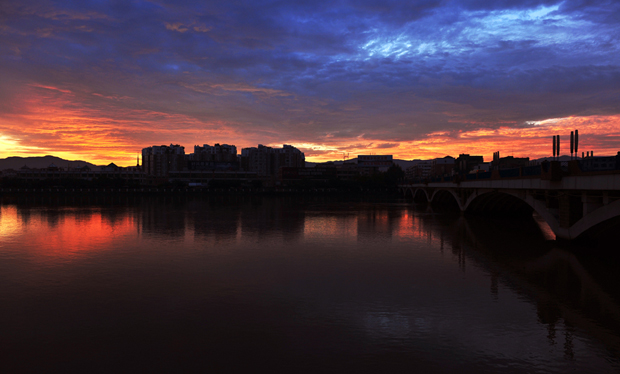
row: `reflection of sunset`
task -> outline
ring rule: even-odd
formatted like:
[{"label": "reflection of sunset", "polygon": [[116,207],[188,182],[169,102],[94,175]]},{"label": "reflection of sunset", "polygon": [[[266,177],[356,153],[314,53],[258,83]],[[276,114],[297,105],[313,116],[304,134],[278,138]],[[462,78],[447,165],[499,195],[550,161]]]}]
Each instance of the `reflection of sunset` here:
[{"label": "reflection of sunset", "polygon": [[394,235],[401,239],[412,239],[421,237],[420,224],[420,218],[415,216],[413,212],[409,211],[403,211],[403,213],[400,217],[396,225]]},{"label": "reflection of sunset", "polygon": [[13,206],[0,206],[0,241],[4,242],[17,235],[22,231],[22,226],[21,222],[17,218],[17,208]]},{"label": "reflection of sunset", "polygon": [[317,238],[325,238],[332,239],[356,237],[358,233],[358,216],[341,216],[337,217],[331,216],[321,216],[311,217],[306,216],[304,223],[304,235],[306,239]]},{"label": "reflection of sunset", "polygon": [[27,218],[20,216],[20,211],[14,207],[2,207],[0,219],[0,239],[4,242],[20,242],[25,243],[23,248],[36,259],[42,257],[65,261],[105,249],[115,248],[113,242],[120,241],[128,235],[136,232],[136,223],[131,215],[122,215],[119,219],[108,220],[100,210],[89,211],[83,214],[77,214],[71,210],[64,210],[50,215],[43,211],[30,211]]},{"label": "reflection of sunset", "polygon": [[429,243],[432,243],[438,246],[441,240],[439,238],[433,237],[433,231],[431,227],[427,227],[430,223],[426,222],[426,227],[423,219],[412,211],[406,209],[399,218],[394,227],[394,236],[401,240],[416,240],[418,241],[423,240]]}]

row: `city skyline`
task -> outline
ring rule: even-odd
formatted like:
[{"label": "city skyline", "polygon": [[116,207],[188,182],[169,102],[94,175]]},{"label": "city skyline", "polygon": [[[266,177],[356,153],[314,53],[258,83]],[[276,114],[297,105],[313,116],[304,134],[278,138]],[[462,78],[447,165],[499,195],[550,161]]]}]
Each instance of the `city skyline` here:
[{"label": "city skyline", "polygon": [[515,1],[507,5],[499,1],[357,2],[284,4],[272,1],[246,3],[139,1],[131,3],[53,2],[35,0],[0,6],[0,157],[52,155],[102,164],[111,161],[123,166],[133,165],[141,148],[155,144],[235,144],[239,149],[263,144],[269,146],[294,145],[312,162],[342,159],[342,154],[390,154],[399,159],[428,159],[467,152],[490,159],[493,152],[538,158],[551,156],[551,136],[561,134],[564,154],[568,154],[568,135],[574,129],[580,129],[580,150],[615,155],[620,147],[620,64],[618,49],[620,5],[613,2]]}]

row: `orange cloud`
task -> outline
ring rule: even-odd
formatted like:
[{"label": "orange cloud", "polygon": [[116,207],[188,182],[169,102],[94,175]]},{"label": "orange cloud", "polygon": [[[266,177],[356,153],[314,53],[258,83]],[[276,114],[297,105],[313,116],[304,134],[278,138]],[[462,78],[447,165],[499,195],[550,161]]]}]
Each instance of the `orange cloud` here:
[{"label": "orange cloud", "polygon": [[495,129],[484,129],[442,131],[429,134],[423,139],[412,141],[402,141],[395,147],[382,149],[373,143],[363,144],[350,148],[350,142],[304,143],[303,147],[307,154],[306,160],[318,162],[336,159],[343,159],[343,153],[353,157],[360,154],[393,154],[396,158],[408,160],[413,159],[428,159],[450,155],[455,157],[462,153],[482,155],[489,161],[492,157],[493,152],[498,151],[503,155],[513,155],[517,157],[529,157],[533,159],[552,156],[552,135],[560,135],[562,140],[562,154],[569,154],[570,132],[579,128],[579,151],[593,151],[599,155],[613,155],[620,151],[620,115],[607,116],[571,117],[545,120],[530,124],[526,127],[502,127]]},{"label": "orange cloud", "polygon": [[190,116],[143,109],[123,108],[117,106],[117,101],[132,101],[127,97],[115,97],[91,94],[102,101],[93,105],[77,103],[75,97],[69,91],[46,86],[34,85],[28,87],[16,100],[19,106],[9,113],[0,114],[0,144],[4,145],[0,150],[0,157],[19,156],[40,156],[50,154],[69,159],[80,159],[98,164],[113,162],[124,166],[135,165],[136,155],[142,148],[154,144],[180,143],[190,147],[195,143],[216,137],[220,141],[232,142],[238,136],[223,123],[215,121],[211,122],[200,121]]},{"label": "orange cloud", "polygon": [[165,25],[166,29],[173,31],[176,31],[182,33],[186,32],[189,28],[182,23],[179,22],[175,23],[170,23],[166,22]]},{"label": "orange cloud", "polygon": [[[31,84],[22,87],[11,103],[11,110],[0,114],[0,157],[19,156],[40,156],[50,154],[69,159],[79,159],[99,164],[113,162],[124,166],[135,165],[136,155],[145,147],[155,144],[180,143],[190,153],[194,144],[219,143],[235,144],[239,149],[260,143],[270,145],[292,144],[305,151],[307,161],[317,162],[355,157],[361,154],[391,154],[400,159],[427,159],[463,153],[482,155],[489,161],[496,150],[503,155],[536,158],[551,156],[551,137],[559,133],[563,139],[563,154],[568,154],[568,136],[573,129],[580,130],[580,151],[594,151],[597,155],[616,154],[620,148],[620,115],[570,117],[531,122],[521,126],[507,125],[496,128],[487,125],[459,130],[439,131],[421,135],[415,140],[399,139],[397,135],[375,139],[373,135],[350,132],[351,136],[327,132],[314,136],[313,123],[299,124],[289,118],[287,125],[301,129],[296,139],[278,132],[278,127],[260,126],[246,123],[242,116],[232,122],[160,110],[146,109],[147,105],[133,97],[81,91],[77,88],[65,89],[49,85]],[[195,91],[235,91],[279,97],[287,93],[276,90],[256,88],[248,85],[198,84],[187,87]],[[282,117],[273,117],[277,121],[288,118],[284,110]],[[226,111],[243,111],[233,106]]]}]

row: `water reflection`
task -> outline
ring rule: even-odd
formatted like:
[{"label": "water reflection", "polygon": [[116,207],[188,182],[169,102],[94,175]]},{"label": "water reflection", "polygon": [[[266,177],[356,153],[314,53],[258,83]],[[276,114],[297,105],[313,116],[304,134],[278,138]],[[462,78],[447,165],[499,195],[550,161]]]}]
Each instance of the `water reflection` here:
[{"label": "water reflection", "polygon": [[[618,334],[620,330],[620,280],[615,270],[613,262],[605,264],[598,261],[596,256],[580,257],[564,248],[557,247],[557,243],[547,240],[548,236],[535,220],[527,221],[513,221],[509,220],[495,221],[477,218],[463,219],[462,225],[464,233],[463,237],[471,257],[477,258],[477,262],[484,265],[491,275],[491,292],[497,296],[500,274],[511,290],[536,303],[538,320],[547,326],[550,347],[556,345],[560,339],[557,330],[563,330],[563,345],[566,358],[574,358],[573,339],[576,328],[582,331],[587,331],[605,342],[616,354],[620,354],[620,340]],[[600,281],[594,279],[594,274],[598,275]]]},{"label": "water reflection", "polygon": [[[76,342],[90,342],[94,349],[106,349],[124,337],[123,349],[142,344],[153,352],[140,354],[161,365],[157,356],[169,351],[198,365],[198,355],[186,352],[213,351],[227,358],[239,355],[295,366],[304,361],[313,369],[397,369],[395,361],[438,372],[466,368],[481,372],[501,370],[562,372],[569,367],[610,372],[619,368],[620,346],[620,281],[613,265],[557,247],[535,219],[513,221],[461,216],[396,200],[370,202],[313,197],[270,198],[241,196],[195,197],[61,197],[3,200],[0,206],[0,278],[7,286],[0,293],[2,326],[7,333],[0,343],[16,342],[12,349],[16,356],[32,353],[32,339],[24,338],[22,329],[31,324],[57,344],[54,330],[71,330]],[[84,335],[75,323],[95,335]],[[62,315],[62,310],[71,310],[72,319]],[[213,361],[225,360],[208,354]]]}]

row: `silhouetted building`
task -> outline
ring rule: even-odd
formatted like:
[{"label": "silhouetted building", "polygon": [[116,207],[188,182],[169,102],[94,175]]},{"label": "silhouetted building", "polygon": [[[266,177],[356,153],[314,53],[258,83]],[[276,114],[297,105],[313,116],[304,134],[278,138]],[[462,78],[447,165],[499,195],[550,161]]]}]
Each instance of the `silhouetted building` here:
[{"label": "silhouetted building", "polygon": [[116,171],[118,168],[117,164],[111,163],[106,166],[102,166],[101,169],[103,171]]},{"label": "silhouetted building", "polygon": [[85,180],[90,181],[103,179],[114,180],[122,179],[133,184],[139,184],[143,182],[144,176],[143,172],[137,167],[119,167],[113,163],[102,167],[98,170],[92,170],[87,166],[76,168],[59,168],[55,166],[41,169],[24,167],[15,172],[14,177],[28,182],[32,182],[46,180],[60,180],[64,179],[73,180]]},{"label": "silhouetted building", "polygon": [[358,155],[357,158],[359,167],[370,167],[385,168],[389,168],[393,163],[393,155]]},{"label": "silhouetted building", "polygon": [[582,158],[579,162],[581,170],[585,172],[592,171],[597,171],[616,170],[620,169],[620,151],[616,156],[602,157],[593,157],[593,156]]},{"label": "silhouetted building", "polygon": [[484,161],[483,156],[472,156],[468,154],[460,154],[458,158],[455,160],[455,164],[454,169],[455,169],[455,173],[460,174],[466,174],[473,170],[475,166],[483,163]]},{"label": "silhouetted building", "polygon": [[409,167],[405,171],[405,179],[411,181],[417,179],[421,179],[429,177],[431,173],[432,164],[432,160],[412,160],[416,162],[415,164]]},{"label": "silhouetted building", "polygon": [[256,172],[259,177],[277,177],[280,167],[305,167],[305,156],[300,150],[290,145],[285,145],[281,148],[274,148],[261,145],[257,147],[246,148],[242,149],[241,160],[241,166],[245,171]]},{"label": "silhouetted building", "polygon": [[194,146],[194,153],[188,156],[188,170],[239,170],[239,164],[236,146],[225,144],[216,144],[213,146],[206,144],[201,147],[197,145]]},{"label": "silhouetted building", "polygon": [[455,163],[455,159],[450,156],[446,156],[443,158],[438,158],[431,161],[431,175],[436,176],[451,175],[453,171]]},{"label": "silhouetted building", "polygon": [[529,157],[521,158],[516,158],[512,156],[503,157],[499,157],[499,152],[494,153],[494,159],[492,165],[494,169],[516,169],[516,168],[529,166]]},{"label": "silhouetted building", "polygon": [[354,180],[370,168],[361,168],[356,164],[352,162],[345,162],[342,164],[336,166],[337,174],[337,178],[340,180]]},{"label": "silhouetted building", "polygon": [[181,171],[186,169],[186,158],[184,148],[183,146],[170,144],[170,146],[160,145],[162,146],[154,146],[142,149],[142,157],[143,163],[142,168],[144,173],[150,176],[159,177],[166,177],[170,171]]}]

